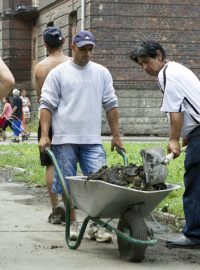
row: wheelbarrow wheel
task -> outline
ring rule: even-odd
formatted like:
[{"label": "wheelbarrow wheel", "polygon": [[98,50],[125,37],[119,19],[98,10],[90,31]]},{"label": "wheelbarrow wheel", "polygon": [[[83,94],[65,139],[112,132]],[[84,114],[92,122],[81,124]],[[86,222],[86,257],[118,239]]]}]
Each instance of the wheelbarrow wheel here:
[{"label": "wheelbarrow wheel", "polygon": [[[147,240],[148,234],[147,226],[146,225],[143,219],[139,213],[134,211],[134,209],[129,209],[131,210],[128,210],[120,217],[118,225],[118,230],[119,230],[131,237],[140,240]],[[129,243],[125,240],[118,236],[117,238],[118,246],[120,254],[120,257],[122,260],[136,262],[141,262],[145,257],[145,253],[147,246],[148,245],[135,244],[131,244]]]}]

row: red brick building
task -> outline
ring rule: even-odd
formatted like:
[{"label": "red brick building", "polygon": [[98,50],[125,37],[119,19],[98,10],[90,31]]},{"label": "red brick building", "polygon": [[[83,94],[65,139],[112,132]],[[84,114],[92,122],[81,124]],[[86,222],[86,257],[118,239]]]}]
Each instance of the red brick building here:
[{"label": "red brick building", "polygon": [[[42,40],[42,33],[48,22],[53,21],[56,26],[60,27],[66,39],[65,48],[65,53],[71,55],[70,46],[72,35],[82,27],[93,32],[97,40],[97,47],[95,48],[94,61],[102,64],[109,68],[113,76],[115,88],[119,98],[120,114],[120,126],[122,134],[127,135],[166,135],[168,130],[166,116],[159,111],[161,97],[156,80],[146,74],[129,59],[130,51],[143,40],[152,39],[159,41],[166,50],[169,59],[181,62],[190,68],[200,77],[200,16],[200,2],[196,0],[168,0],[164,1],[158,0],[120,0],[116,1],[106,0],[59,0],[55,1],[49,0],[36,1],[26,0],[2,0],[0,6],[0,53],[11,69],[16,79],[16,87],[26,86],[34,104],[36,98],[32,76],[35,64],[47,55]],[[110,133],[104,117],[103,122],[103,134]],[[36,102],[32,109],[34,111],[37,106]],[[84,9],[81,8],[84,2]]]}]

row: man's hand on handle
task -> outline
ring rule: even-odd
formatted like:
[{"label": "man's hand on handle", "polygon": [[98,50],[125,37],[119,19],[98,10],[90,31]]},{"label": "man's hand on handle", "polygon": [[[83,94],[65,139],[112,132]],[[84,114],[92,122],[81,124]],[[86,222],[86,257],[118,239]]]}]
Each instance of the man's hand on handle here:
[{"label": "man's hand on handle", "polygon": [[174,154],[174,158],[176,158],[180,155],[181,151],[181,149],[179,141],[174,140],[170,140],[168,144],[168,153],[172,153]]},{"label": "man's hand on handle", "polygon": [[120,136],[114,136],[116,137],[113,136],[111,143],[111,151],[114,151],[116,147],[120,148],[121,149],[125,152],[126,152],[125,149],[125,148],[121,140]]},{"label": "man's hand on handle", "polygon": [[45,150],[46,148],[51,146],[51,142],[49,137],[48,136],[45,136],[41,137],[41,138],[38,145],[39,145],[40,150],[41,152],[45,152]]}]

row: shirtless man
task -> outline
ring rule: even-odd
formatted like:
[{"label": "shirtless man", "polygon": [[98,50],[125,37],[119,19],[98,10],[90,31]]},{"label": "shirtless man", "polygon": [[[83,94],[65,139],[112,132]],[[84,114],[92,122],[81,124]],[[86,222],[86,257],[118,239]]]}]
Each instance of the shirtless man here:
[{"label": "shirtless man", "polygon": [[0,56],[0,99],[1,101],[3,97],[7,96],[10,91],[13,87],[15,82],[15,80],[11,72],[4,62]]},{"label": "shirtless man", "polygon": [[[47,25],[47,29],[43,32],[43,36],[44,44],[46,48],[48,53],[48,57],[38,63],[35,67],[35,75],[34,73],[38,102],[41,95],[41,90],[44,82],[49,72],[58,65],[70,59],[66,56],[65,56],[62,48],[65,40],[60,30],[56,27]],[[65,220],[64,209],[62,214],[62,207],[59,203],[57,194],[51,192],[52,187],[54,168],[51,160],[49,156],[45,153],[40,153],[41,166],[46,166],[46,174],[45,176],[49,195],[52,208],[52,212],[49,217],[48,221],[53,224],[61,224]],[[41,135],[41,129],[39,123],[38,134],[38,142]],[[52,139],[52,129],[50,129],[50,136]]]}]

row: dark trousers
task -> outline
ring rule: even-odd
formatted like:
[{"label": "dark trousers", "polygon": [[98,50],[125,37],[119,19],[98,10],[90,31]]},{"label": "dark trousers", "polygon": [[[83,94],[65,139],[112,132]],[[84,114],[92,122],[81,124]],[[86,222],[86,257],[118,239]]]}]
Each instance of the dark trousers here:
[{"label": "dark trousers", "polygon": [[3,131],[6,131],[6,128],[9,126],[12,131],[12,119],[8,119],[10,120],[6,120],[2,128]]},{"label": "dark trousers", "polygon": [[185,170],[184,179],[185,191],[183,195],[183,205],[186,223],[183,229],[183,234],[195,242],[200,244],[200,125],[188,135],[188,144],[186,152],[185,163],[184,161]]}]

